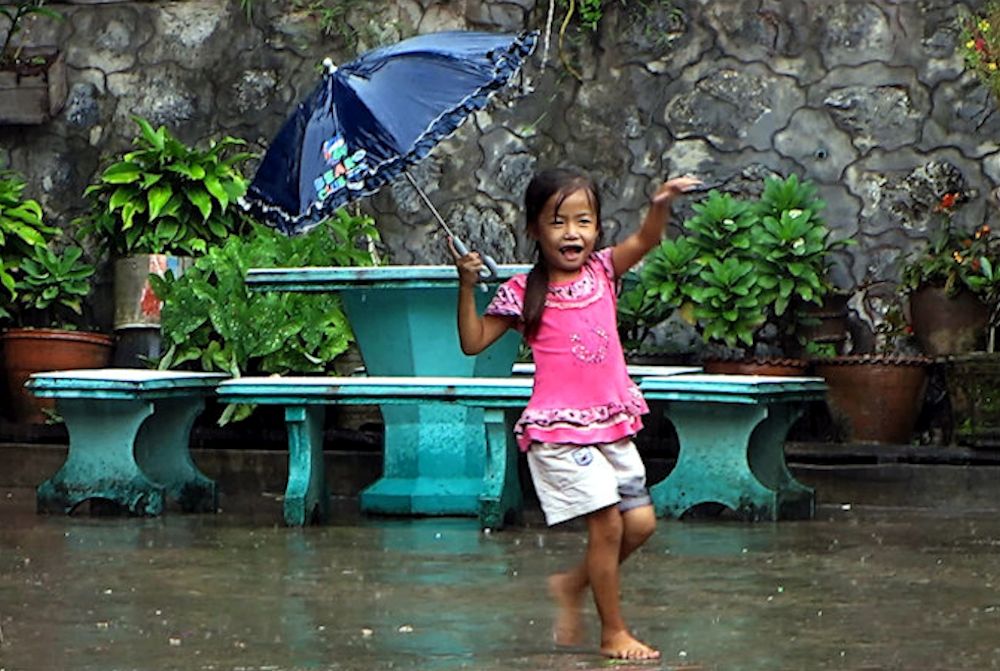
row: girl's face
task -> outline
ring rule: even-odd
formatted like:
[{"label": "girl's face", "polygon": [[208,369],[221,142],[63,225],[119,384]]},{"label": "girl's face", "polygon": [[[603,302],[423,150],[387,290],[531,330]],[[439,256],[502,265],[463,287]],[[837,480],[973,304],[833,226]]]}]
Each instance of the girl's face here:
[{"label": "girl's face", "polygon": [[566,195],[558,192],[549,198],[529,233],[539,243],[540,251],[549,266],[549,280],[555,282],[569,281],[577,277],[581,268],[593,250],[600,233],[600,226],[589,191],[581,188]]}]

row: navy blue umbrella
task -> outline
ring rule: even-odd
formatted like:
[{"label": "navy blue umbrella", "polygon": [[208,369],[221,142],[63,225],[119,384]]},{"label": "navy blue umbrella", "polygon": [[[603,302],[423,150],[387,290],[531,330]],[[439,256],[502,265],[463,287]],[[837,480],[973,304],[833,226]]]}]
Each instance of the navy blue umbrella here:
[{"label": "navy blue umbrella", "polygon": [[[366,53],[346,65],[328,68],[317,88],[298,107],[273,140],[242,203],[252,216],[289,234],[302,233],[319,224],[342,205],[374,192],[403,174],[416,186],[406,169],[426,156],[437,143],[453,133],[471,113],[486,106],[492,94],[504,87],[534,49],[538,33],[502,34],[456,31],[421,35]],[[439,214],[431,208],[440,224],[447,228]],[[426,204],[431,202],[417,189]]]}]

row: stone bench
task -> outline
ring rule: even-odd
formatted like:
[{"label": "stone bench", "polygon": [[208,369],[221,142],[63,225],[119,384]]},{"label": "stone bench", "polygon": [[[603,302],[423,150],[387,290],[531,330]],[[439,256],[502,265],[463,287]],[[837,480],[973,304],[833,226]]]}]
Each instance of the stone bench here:
[{"label": "stone bench", "polygon": [[[434,460],[448,457],[454,436],[438,435],[436,441],[423,442],[397,457],[418,460],[424,464],[415,492],[413,483],[408,483],[408,496],[433,499],[436,492],[470,489],[478,496],[480,522],[484,528],[500,528],[510,518],[520,514],[522,497],[516,470],[516,446],[509,432],[504,411],[525,406],[531,394],[533,378],[407,377],[238,377],[221,383],[216,391],[222,402],[279,405],[284,406],[289,450],[289,471],[284,504],[284,518],[288,525],[302,525],[327,516],[328,497],[323,467],[322,428],[326,405],[374,404],[385,405],[413,405],[436,402],[456,403],[483,409],[486,451],[485,474],[473,483],[452,483],[448,477],[435,475]],[[421,502],[421,508],[434,509],[433,503]],[[442,448],[431,454],[435,442]]]},{"label": "stone bench", "polygon": [[[804,402],[822,399],[826,388],[819,378],[785,378],[679,373],[675,376],[637,377],[648,400],[662,402],[662,407],[677,431],[681,449],[676,469],[662,482],[650,488],[658,514],[679,517],[688,509],[702,502],[723,503],[747,519],[810,518],[813,513],[813,492],[790,476],[784,461],[783,440]],[[362,377],[273,377],[235,378],[219,384],[218,395],[223,402],[284,405],[289,448],[289,473],[284,506],[285,522],[290,525],[302,525],[327,515],[327,496],[323,467],[322,428],[325,404],[416,404],[430,402],[456,403],[483,408],[487,453],[485,470],[479,489],[479,517],[483,528],[498,528],[520,512],[522,498],[517,476],[516,448],[505,411],[524,407],[530,397],[533,379],[524,375],[504,378]],[[421,469],[421,496],[433,497],[436,490],[448,489],[435,477],[432,466]],[[439,454],[420,453],[429,449],[416,447],[404,457],[432,465]],[[453,438],[443,434],[438,438],[443,445]]]},{"label": "stone bench", "polygon": [[37,396],[55,399],[57,410],[64,419],[69,435],[69,449],[66,461],[54,475],[36,489],[38,512],[70,512],[86,499],[110,500],[136,515],[159,515],[163,509],[165,496],[173,497],[187,512],[214,512],[217,507],[216,483],[205,476],[192,461],[189,449],[190,432],[195,419],[203,409],[205,397],[212,395],[216,385],[228,377],[221,374],[110,368],[104,369],[69,370],[33,374],[25,385]]},{"label": "stone bench", "polygon": [[679,451],[676,466],[665,479],[650,488],[657,515],[679,517],[697,504],[721,503],[746,520],[811,519],[814,514],[814,491],[794,479],[785,464],[784,444],[789,429],[805,408],[803,404],[824,399],[826,386],[821,378],[699,374],[688,374],[669,377],[643,377],[638,384],[647,400],[658,402],[678,433]]}]

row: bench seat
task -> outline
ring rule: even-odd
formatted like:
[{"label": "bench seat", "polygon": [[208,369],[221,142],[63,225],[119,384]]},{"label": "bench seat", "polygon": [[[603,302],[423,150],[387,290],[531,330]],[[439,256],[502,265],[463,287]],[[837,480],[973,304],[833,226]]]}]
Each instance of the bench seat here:
[{"label": "bench seat", "polygon": [[204,400],[227,375],[211,373],[106,368],[102,369],[77,369],[33,374],[25,385],[38,397],[55,398],[57,410],[64,419],[69,435],[69,450],[63,467],[37,488],[37,507],[40,512],[69,512],[88,498],[109,500],[138,515],[156,515],[162,513],[165,495],[176,499],[185,511],[214,512],[218,501],[215,482],[205,476],[192,461],[189,449],[190,431],[195,419],[204,407]]},{"label": "bench seat", "polygon": [[746,520],[811,519],[814,515],[814,491],[794,479],[785,464],[784,446],[788,431],[804,409],[804,403],[823,400],[827,386],[821,378],[704,374],[686,374],[668,377],[643,377],[639,386],[647,400],[657,402],[676,430],[680,447],[676,466],[665,479],[650,488],[657,515],[679,517],[696,505],[707,503],[721,503]]},{"label": "bench seat", "polygon": [[[325,405],[346,404],[415,405],[426,403],[454,403],[483,409],[486,451],[485,472],[481,478],[465,478],[460,482],[436,476],[432,467],[423,470],[420,478],[398,482],[382,480],[380,486],[382,492],[398,489],[400,500],[413,501],[423,509],[441,509],[432,502],[446,490],[453,499],[456,492],[478,503],[478,515],[483,528],[500,528],[508,519],[520,515],[522,498],[516,470],[516,445],[509,434],[506,410],[524,407],[530,397],[533,378],[407,377],[271,377],[233,378],[219,385],[217,392],[222,402],[284,405],[289,451],[289,473],[284,502],[284,517],[287,524],[297,526],[326,517],[328,500],[323,467],[322,429]],[[431,464],[443,455],[407,453],[393,457],[419,460]],[[455,440],[455,436],[442,434],[437,438],[442,447]]]}]

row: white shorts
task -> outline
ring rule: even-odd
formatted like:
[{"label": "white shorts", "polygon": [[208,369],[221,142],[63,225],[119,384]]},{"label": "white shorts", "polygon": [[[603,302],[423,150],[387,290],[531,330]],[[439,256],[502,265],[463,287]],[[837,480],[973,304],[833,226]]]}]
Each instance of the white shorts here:
[{"label": "white shorts", "polygon": [[650,504],[651,500],[646,485],[645,467],[634,444],[628,437],[615,443],[587,446],[547,443],[533,443],[527,455],[532,480],[548,525],[554,525],[616,504],[623,511]]}]

